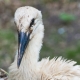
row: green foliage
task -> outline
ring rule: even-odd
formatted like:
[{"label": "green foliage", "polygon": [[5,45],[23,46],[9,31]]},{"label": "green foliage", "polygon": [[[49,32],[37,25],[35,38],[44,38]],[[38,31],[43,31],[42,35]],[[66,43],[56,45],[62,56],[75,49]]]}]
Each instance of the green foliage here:
[{"label": "green foliage", "polygon": [[15,39],[14,32],[10,30],[0,30],[0,38],[1,40],[5,40],[14,41]]},{"label": "green foliage", "polygon": [[[11,61],[13,57],[12,56],[14,55],[15,51],[15,47],[17,42],[15,41],[17,41],[13,30],[7,29],[1,29],[0,32],[0,65],[2,65],[3,64],[3,60],[5,60],[5,64],[6,66],[6,62],[10,61],[9,62]],[[0,67],[1,67],[2,66],[0,66]]]},{"label": "green foliage", "polygon": [[47,3],[58,2],[60,0],[41,0],[45,3]]},{"label": "green foliage", "polygon": [[[42,57],[49,57],[50,55],[50,58],[53,58],[54,54],[54,49],[49,46],[48,45],[44,43],[40,53],[40,59],[44,58]],[[45,55],[46,55],[47,56],[45,56]]]},{"label": "green foliage", "polygon": [[75,2],[77,0],[68,0],[71,2]]},{"label": "green foliage", "polygon": [[28,0],[21,0],[22,2],[26,2]]},{"label": "green foliage", "polygon": [[60,20],[63,21],[63,22],[68,24],[69,23],[75,20],[76,19],[74,15],[69,14],[65,13],[61,13],[59,16]]},{"label": "green foliage", "polygon": [[70,49],[70,48],[66,50],[65,51],[66,55],[65,55],[68,59],[72,59],[78,62],[79,65],[80,63],[80,46],[76,46],[74,49]]}]

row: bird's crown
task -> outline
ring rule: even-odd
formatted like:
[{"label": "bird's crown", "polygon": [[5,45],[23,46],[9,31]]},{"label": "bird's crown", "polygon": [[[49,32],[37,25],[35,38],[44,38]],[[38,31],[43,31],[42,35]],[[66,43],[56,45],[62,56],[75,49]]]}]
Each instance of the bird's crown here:
[{"label": "bird's crown", "polygon": [[[21,7],[16,10],[14,18],[15,23],[20,31],[22,29],[24,28],[25,30],[29,27],[33,26],[38,20],[42,19],[41,11],[38,10],[38,9],[28,6],[24,6],[26,7]],[[24,30],[23,29],[23,31],[24,31]]]}]

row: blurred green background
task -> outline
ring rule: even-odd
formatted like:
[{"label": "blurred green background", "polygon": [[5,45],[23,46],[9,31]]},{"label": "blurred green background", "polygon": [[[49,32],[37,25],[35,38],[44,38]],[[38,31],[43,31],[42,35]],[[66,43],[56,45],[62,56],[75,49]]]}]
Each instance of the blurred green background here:
[{"label": "blurred green background", "polygon": [[17,35],[16,26],[14,24],[14,13],[17,8],[21,6],[32,6],[37,8],[42,11],[44,25],[45,27],[45,34],[43,46],[41,50],[40,59],[43,57],[48,57],[49,55],[51,59],[52,58],[55,56],[63,56],[65,58],[77,61],[79,65],[80,63],[80,0],[0,0],[0,68],[2,68],[6,70],[8,70],[8,68],[13,61],[14,60],[14,56],[16,52],[17,48]]}]

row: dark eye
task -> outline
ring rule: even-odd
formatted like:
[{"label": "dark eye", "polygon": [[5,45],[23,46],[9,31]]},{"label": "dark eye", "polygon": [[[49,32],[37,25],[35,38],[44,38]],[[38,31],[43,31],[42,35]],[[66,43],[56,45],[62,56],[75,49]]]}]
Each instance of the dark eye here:
[{"label": "dark eye", "polygon": [[31,21],[30,26],[31,28],[34,23],[35,18],[34,20],[34,17]]}]

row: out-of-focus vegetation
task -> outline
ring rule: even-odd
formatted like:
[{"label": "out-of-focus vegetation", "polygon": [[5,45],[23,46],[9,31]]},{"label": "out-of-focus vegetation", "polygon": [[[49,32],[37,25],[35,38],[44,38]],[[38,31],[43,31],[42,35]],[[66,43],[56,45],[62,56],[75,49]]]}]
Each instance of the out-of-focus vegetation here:
[{"label": "out-of-focus vegetation", "polygon": [[74,15],[67,14],[65,13],[61,13],[59,16],[63,23],[68,24],[76,19]]},{"label": "out-of-focus vegetation", "polygon": [[50,56],[50,58],[53,58],[55,56],[63,56],[65,58],[74,60],[78,62],[79,65],[80,63],[80,1],[78,0],[32,0],[34,1],[28,0],[0,0],[0,67],[4,69],[8,69],[8,68],[13,61],[15,53],[16,53],[17,47],[17,33],[16,28],[14,24],[14,18],[13,20],[15,10],[19,7],[22,6],[32,6],[37,8],[42,11],[43,16],[43,20],[45,28],[45,34],[43,46],[42,51],[41,49],[40,60],[42,57],[46,57]]}]

